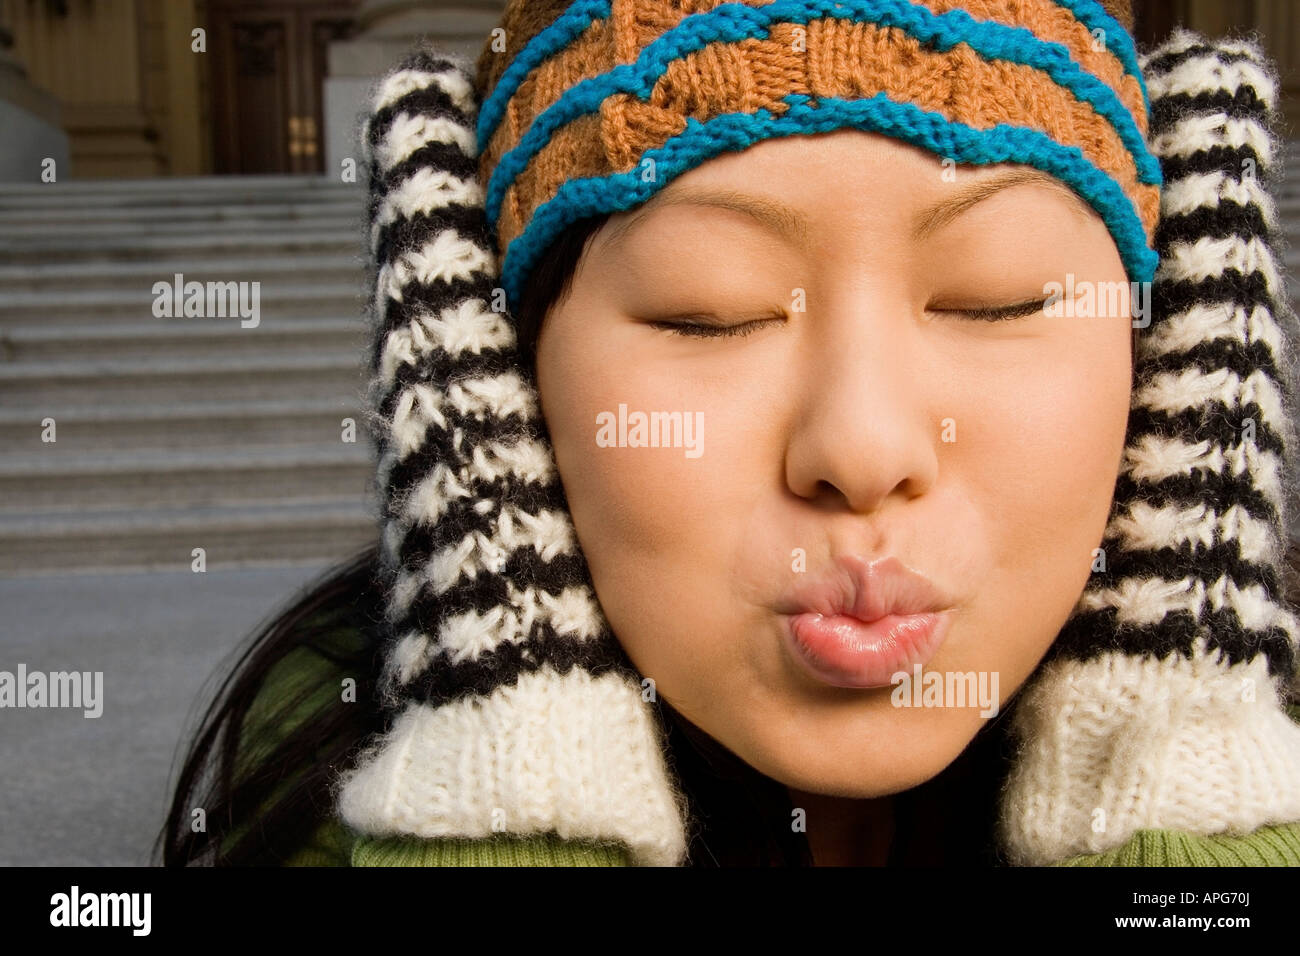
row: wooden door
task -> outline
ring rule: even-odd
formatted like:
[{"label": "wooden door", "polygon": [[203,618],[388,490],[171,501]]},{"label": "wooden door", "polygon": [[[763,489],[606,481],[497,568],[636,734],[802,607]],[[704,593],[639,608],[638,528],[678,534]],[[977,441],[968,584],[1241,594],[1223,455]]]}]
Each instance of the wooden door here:
[{"label": "wooden door", "polygon": [[320,173],[323,169],[323,137],[322,84],[327,71],[327,45],[349,35],[357,0],[214,0],[209,5],[210,26],[209,47],[212,57],[213,169],[219,173]]}]

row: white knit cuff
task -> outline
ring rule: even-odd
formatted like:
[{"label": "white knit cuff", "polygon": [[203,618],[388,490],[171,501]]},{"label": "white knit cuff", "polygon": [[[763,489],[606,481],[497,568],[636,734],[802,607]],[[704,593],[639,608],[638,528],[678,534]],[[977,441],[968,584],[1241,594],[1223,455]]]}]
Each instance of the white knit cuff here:
[{"label": "white knit cuff", "polygon": [[1027,741],[1005,785],[999,834],[1014,865],[1042,865],[1075,856],[1102,852],[1124,844],[1140,829],[1172,829],[1204,835],[1245,835],[1264,825],[1300,821],[1300,725],[1288,718],[1263,654],[1232,666],[1210,654],[1199,641],[1190,660],[1177,652],[1159,660],[1112,652],[1086,662],[1063,660],[1046,665],[1015,709],[1012,729],[1018,740]]},{"label": "white knit cuff", "polygon": [[665,746],[650,707],[627,677],[610,671],[595,677],[577,666],[563,676],[546,667],[521,675],[516,685],[501,686],[486,697],[473,696],[435,707],[412,702],[402,711],[391,730],[341,783],[338,808],[346,823],[368,834],[425,837],[488,838],[502,831],[517,835],[555,831],[563,839],[622,842],[629,848],[634,865],[679,866],[685,857],[684,810],[664,763]]}]

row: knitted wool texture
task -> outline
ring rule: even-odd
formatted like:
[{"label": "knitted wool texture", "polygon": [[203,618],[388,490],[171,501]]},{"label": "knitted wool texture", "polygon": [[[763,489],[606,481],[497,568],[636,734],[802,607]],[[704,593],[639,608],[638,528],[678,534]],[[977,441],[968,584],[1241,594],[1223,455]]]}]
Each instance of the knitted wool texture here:
[{"label": "knitted wool texture", "polygon": [[[363,134],[371,176],[371,253],[375,267],[371,404],[390,633],[381,688],[392,721],[339,781],[338,813],[366,834],[474,838],[553,831],[563,838],[622,842],[640,865],[684,863],[691,805],[666,763],[665,736],[636,671],[604,619],[568,513],[530,369],[521,359],[512,314],[502,303],[502,236],[494,229],[485,170],[498,165],[478,150],[485,119],[485,51],[476,85],[463,63],[422,48],[378,83]],[[1161,167],[1158,225],[1139,213],[1159,255],[1149,328],[1140,329],[1127,442],[1103,545],[1105,558],[1049,652],[1023,689],[1014,717],[1019,750],[1002,795],[998,833],[1012,863],[1037,864],[1118,847],[1143,828],[1242,835],[1265,824],[1300,820],[1300,728],[1286,717],[1282,696],[1294,687],[1300,624],[1282,603],[1281,572],[1294,404],[1283,326],[1290,322],[1275,248],[1276,212],[1266,184],[1275,173],[1277,73],[1251,40],[1209,40],[1182,29],[1139,61],[1151,106],[1136,122]],[[540,213],[514,184],[502,194],[502,231],[523,234]],[[1122,188],[1118,201],[1142,210],[1142,186],[1111,173]],[[502,155],[502,137],[527,137],[511,117],[511,99],[492,149]],[[958,43],[948,51],[962,70],[979,72],[987,66]],[[1007,2],[997,9],[1040,18],[1046,4]],[[1095,158],[1118,155],[1107,137],[1085,137]],[[591,155],[610,146],[593,117]],[[1014,89],[1025,79],[1008,65],[997,75]],[[656,4],[614,5],[633,19]],[[727,56],[759,55],[745,40]],[[518,87],[543,84],[538,66]],[[1067,14],[1097,5],[1060,2]],[[638,47],[623,47],[617,61],[628,63]],[[563,89],[535,96],[554,103]],[[798,69],[820,75],[812,59]]]},{"label": "knitted wool texture", "polygon": [[[490,42],[479,59],[478,88],[486,93],[476,128],[488,221],[496,235],[508,308],[517,310],[519,291],[537,257],[566,225],[581,217],[638,206],[683,171],[724,150],[737,150],[761,139],[857,126],[871,128],[963,163],[1020,162],[1042,168],[1072,185],[1106,220],[1132,281],[1150,282],[1157,262],[1151,244],[1159,212],[1160,164],[1146,147],[1147,103],[1132,38],[1097,0],[858,0],[783,0],[755,4],[707,0],[550,0],[510,3],[502,20],[505,41],[499,53]],[[1131,21],[1126,2],[1115,9]]]}]

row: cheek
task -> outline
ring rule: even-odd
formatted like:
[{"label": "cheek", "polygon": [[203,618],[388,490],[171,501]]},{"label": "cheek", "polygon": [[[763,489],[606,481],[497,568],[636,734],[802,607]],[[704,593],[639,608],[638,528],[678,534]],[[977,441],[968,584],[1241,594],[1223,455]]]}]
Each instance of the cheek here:
[{"label": "cheek", "polygon": [[[636,413],[679,411],[683,418],[697,410],[678,391],[659,387],[635,367],[571,352],[566,384],[553,392],[543,384],[543,408],[571,513],[589,563],[609,564],[619,556],[631,560],[669,548],[693,517],[682,508],[683,497],[688,501],[702,459],[686,458],[684,448],[632,446]],[[626,433],[620,437],[620,405],[625,406]]]},{"label": "cheek", "polygon": [[1001,691],[1008,695],[1035,667],[1067,619],[1088,580],[1112,504],[1124,443],[1130,399],[1129,332],[1106,330],[1079,336],[1074,346],[1095,358],[1084,364],[1066,352],[1049,354],[1017,376],[991,376],[982,395],[968,403],[973,426],[968,450],[959,451],[960,467],[986,524],[993,566],[981,600],[990,633],[1009,636],[1003,652],[1016,677],[1004,673]]},{"label": "cheek", "polygon": [[[758,531],[772,516],[763,506],[776,450],[763,444],[764,401],[770,403],[770,375],[739,375],[718,358],[695,363],[588,337],[568,336],[558,327],[553,338],[539,346],[539,379],[543,409],[572,518],[602,609],[622,646],[642,673],[655,679],[659,689],[692,714],[703,714],[717,693],[711,687],[717,673],[736,672],[745,653],[738,613],[738,557],[764,538]],[[598,416],[607,415],[615,422],[607,434],[617,442],[620,403],[629,421],[634,413],[675,412],[691,422],[695,447],[603,447],[597,443]]]},{"label": "cheek", "polygon": [[[637,634],[663,628],[645,623],[664,610],[666,598],[677,615],[708,614],[706,607],[692,607],[692,592],[716,573],[716,554],[725,546],[714,534],[717,517],[717,469],[728,454],[721,446],[725,433],[703,394],[683,382],[686,376],[656,372],[652,363],[638,362],[597,340],[576,338],[559,333],[539,347],[539,380],[543,409],[570,513],[602,607],[615,632],[639,665]],[[678,447],[635,447],[634,427],[636,413],[679,413]],[[620,405],[627,430],[620,436]],[[687,442],[702,450],[696,458]]]}]

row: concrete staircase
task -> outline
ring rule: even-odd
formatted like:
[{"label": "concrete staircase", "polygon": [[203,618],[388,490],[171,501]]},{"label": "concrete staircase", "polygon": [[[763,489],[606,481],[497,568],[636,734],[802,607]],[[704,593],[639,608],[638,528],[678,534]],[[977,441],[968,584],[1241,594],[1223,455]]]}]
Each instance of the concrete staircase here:
[{"label": "concrete staircase", "polygon": [[[189,569],[194,548],[203,548],[208,568],[334,561],[376,537],[370,508],[371,454],[360,413],[365,387],[364,188],[311,177],[269,176],[71,183],[40,186],[0,184],[0,575],[20,575],[95,569]],[[235,315],[155,317],[153,284],[172,283],[179,272],[186,282],[260,283],[260,317],[255,326]],[[345,417],[356,421],[355,442],[343,441]],[[56,442],[42,441],[45,419],[54,419]]]}]

